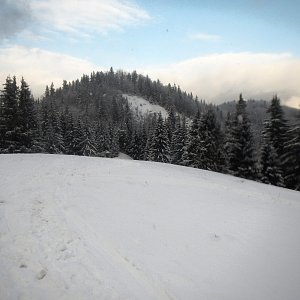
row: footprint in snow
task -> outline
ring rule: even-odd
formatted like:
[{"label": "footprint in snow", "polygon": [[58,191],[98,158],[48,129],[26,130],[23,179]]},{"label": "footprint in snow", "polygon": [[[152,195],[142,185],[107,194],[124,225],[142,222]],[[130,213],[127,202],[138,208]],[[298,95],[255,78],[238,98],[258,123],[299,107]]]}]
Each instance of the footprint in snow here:
[{"label": "footprint in snow", "polygon": [[215,236],[213,236],[215,240],[221,239],[220,238],[220,236],[216,234],[213,235]]},{"label": "footprint in snow", "polygon": [[64,244],[62,247],[61,245],[60,251],[63,252],[67,250],[67,248]]},{"label": "footprint in snow", "polygon": [[47,271],[44,269],[42,269],[36,276],[36,277],[38,280],[42,280],[47,274]]}]

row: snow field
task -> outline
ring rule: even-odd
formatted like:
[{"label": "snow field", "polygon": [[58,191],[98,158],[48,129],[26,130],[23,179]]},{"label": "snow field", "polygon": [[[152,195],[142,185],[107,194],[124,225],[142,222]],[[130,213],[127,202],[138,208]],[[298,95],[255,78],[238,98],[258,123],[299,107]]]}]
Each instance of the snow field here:
[{"label": "snow field", "polygon": [[299,192],[288,190],[211,172],[164,164],[128,160],[51,155],[0,155],[0,299],[195,299],[295,299],[299,299],[300,291],[300,202]]},{"label": "snow field", "polygon": [[168,113],[164,108],[159,105],[155,104],[152,104],[147,100],[141,97],[134,95],[123,94],[122,96],[127,99],[130,106],[133,111],[134,112],[135,112],[137,116],[143,116],[147,114],[152,114],[156,113],[157,114],[161,113],[163,119],[167,118],[168,117]]}]

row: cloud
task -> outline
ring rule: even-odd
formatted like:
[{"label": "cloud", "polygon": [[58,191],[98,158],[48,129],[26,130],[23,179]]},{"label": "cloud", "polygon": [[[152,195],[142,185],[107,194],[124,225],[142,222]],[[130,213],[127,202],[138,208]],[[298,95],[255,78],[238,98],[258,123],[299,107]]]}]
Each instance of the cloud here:
[{"label": "cloud", "polygon": [[154,79],[158,78],[165,83],[175,83],[183,89],[196,95],[200,98],[207,100],[208,102],[219,103],[232,100],[237,98],[239,93],[242,92],[245,98],[253,98],[258,99],[262,98],[268,100],[275,94],[279,95],[284,103],[291,106],[299,107],[300,91],[299,79],[300,77],[300,59],[290,54],[286,53],[281,54],[244,52],[242,53],[236,53],[214,54],[205,56],[201,56],[161,68],[149,68],[143,72],[150,75]]},{"label": "cloud", "polygon": [[120,0],[88,0],[90,1],[82,0],[30,0],[32,9],[36,18],[45,28],[51,28],[58,31],[82,35],[88,35],[94,32],[104,34],[111,30],[120,30],[127,25],[132,24],[151,19],[147,12],[131,2]]},{"label": "cloud", "polygon": [[[284,104],[298,108],[300,104],[300,88],[299,84],[300,72],[300,59],[290,54],[246,53],[233,53],[217,54],[198,57],[161,68],[144,68],[136,70],[144,74],[149,74],[152,79],[159,79],[164,83],[175,83],[188,92],[192,92],[200,98],[213,103],[220,103],[236,99],[241,91],[246,99],[270,99],[274,94],[278,94]],[[51,52],[36,48],[26,48],[19,45],[0,49],[0,62],[1,68],[0,83],[4,83],[6,75],[16,75],[19,79],[22,75],[30,85],[35,97],[41,96],[47,86],[53,81],[56,87],[61,86],[63,80],[71,81],[91,72],[104,69],[86,60],[59,53]]]},{"label": "cloud", "polygon": [[194,40],[211,41],[217,41],[221,40],[221,36],[217,35],[215,35],[204,33],[190,33],[192,34],[188,34],[188,38]]},{"label": "cloud", "polygon": [[53,82],[56,87],[61,86],[63,80],[71,81],[81,77],[84,74],[88,74],[94,70],[99,70],[100,67],[92,64],[86,60],[58,53],[51,52],[35,48],[28,48],[20,46],[14,46],[6,48],[0,49],[0,65],[1,67],[0,82],[4,84],[5,78],[9,75],[16,75],[19,80],[22,75],[29,85],[35,97],[41,96],[45,90],[45,86]]},{"label": "cloud", "polygon": [[13,36],[17,33],[23,30],[23,28],[27,26],[30,22],[32,18],[32,13],[28,1],[22,0],[15,1],[7,0],[1,0],[0,9],[0,41],[11,38]]},{"label": "cloud", "polygon": [[298,96],[293,96],[289,98],[285,101],[285,104],[291,107],[297,108],[300,109],[300,97]]},{"label": "cloud", "polygon": [[0,7],[0,41],[10,38],[21,31],[28,37],[34,38],[34,36],[43,37],[47,37],[51,33],[67,33],[79,37],[89,37],[96,33],[105,34],[112,30],[123,30],[124,27],[137,24],[144,21],[150,20],[149,14],[144,10],[132,2],[121,0],[75,0],[20,0],[16,1],[12,0],[1,0]]}]

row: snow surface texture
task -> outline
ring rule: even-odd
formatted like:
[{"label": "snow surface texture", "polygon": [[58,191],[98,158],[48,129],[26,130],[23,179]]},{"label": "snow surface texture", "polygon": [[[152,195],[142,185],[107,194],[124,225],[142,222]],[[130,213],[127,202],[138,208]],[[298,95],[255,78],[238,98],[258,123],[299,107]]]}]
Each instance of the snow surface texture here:
[{"label": "snow surface texture", "polygon": [[121,152],[120,152],[118,156],[113,158],[117,159],[132,160],[132,158],[126,154]]},{"label": "snow surface texture", "polygon": [[133,95],[123,94],[122,96],[128,100],[128,102],[132,109],[138,117],[148,114],[152,114],[156,113],[157,114],[161,113],[162,114],[162,118],[164,119],[168,117],[168,113],[164,108],[159,105],[155,104],[152,104],[147,100],[141,97]]},{"label": "snow surface texture", "polygon": [[299,300],[300,290],[300,193],[211,172],[164,164],[117,159],[93,158],[51,155],[0,155],[0,299],[181,299],[226,299]]}]

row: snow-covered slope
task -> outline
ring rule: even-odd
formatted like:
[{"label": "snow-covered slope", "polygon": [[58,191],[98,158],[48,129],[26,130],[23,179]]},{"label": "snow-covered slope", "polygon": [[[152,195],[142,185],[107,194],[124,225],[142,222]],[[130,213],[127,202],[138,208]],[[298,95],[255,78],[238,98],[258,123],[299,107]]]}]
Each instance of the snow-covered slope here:
[{"label": "snow-covered slope", "polygon": [[163,164],[125,160],[47,155],[0,155],[0,299],[192,299],[265,300],[300,299],[300,193],[210,172]]},{"label": "snow-covered slope", "polygon": [[155,104],[152,104],[144,98],[134,95],[123,94],[122,96],[127,99],[129,104],[134,112],[137,116],[142,116],[146,114],[152,114],[157,113],[157,114],[161,113],[163,118],[167,118],[168,117],[168,113],[164,108],[159,105]]}]

